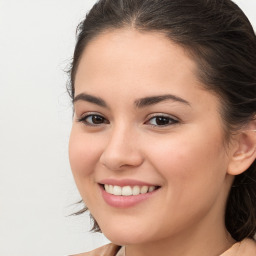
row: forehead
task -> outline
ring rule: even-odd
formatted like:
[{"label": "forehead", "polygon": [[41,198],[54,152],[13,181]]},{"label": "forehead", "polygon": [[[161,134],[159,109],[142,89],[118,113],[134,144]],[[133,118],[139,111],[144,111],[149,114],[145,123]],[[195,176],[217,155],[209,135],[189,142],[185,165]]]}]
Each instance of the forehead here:
[{"label": "forehead", "polygon": [[129,80],[137,80],[138,76],[148,78],[151,73],[152,79],[154,79],[154,75],[164,79],[167,73],[170,75],[173,74],[177,77],[178,75],[189,76],[194,75],[194,79],[196,79],[195,73],[196,67],[196,63],[187,55],[185,50],[167,38],[164,34],[156,32],[142,32],[131,29],[122,29],[104,32],[89,42],[82,55],[78,68],[75,80],[76,87],[83,78],[90,79],[99,79],[103,77],[107,80],[108,76],[122,79],[129,75]]}]

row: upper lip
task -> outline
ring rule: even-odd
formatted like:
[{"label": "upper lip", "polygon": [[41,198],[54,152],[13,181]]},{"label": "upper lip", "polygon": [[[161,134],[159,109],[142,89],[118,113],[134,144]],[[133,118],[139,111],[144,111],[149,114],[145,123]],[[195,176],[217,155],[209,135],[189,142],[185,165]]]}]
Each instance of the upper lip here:
[{"label": "upper lip", "polygon": [[142,181],[131,179],[124,179],[120,180],[114,179],[104,179],[97,182],[100,184],[104,184],[120,186],[138,186],[160,186],[158,185]]}]

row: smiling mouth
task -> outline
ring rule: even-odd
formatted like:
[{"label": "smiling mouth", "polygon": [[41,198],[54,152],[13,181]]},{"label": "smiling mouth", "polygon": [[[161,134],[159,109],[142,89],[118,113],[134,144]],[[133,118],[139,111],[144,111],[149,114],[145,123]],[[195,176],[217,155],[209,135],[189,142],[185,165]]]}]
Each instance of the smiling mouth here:
[{"label": "smiling mouth", "polygon": [[131,186],[121,186],[106,184],[101,184],[101,185],[105,191],[109,194],[117,196],[135,196],[137,195],[150,193],[160,188],[159,186],[137,186],[139,185]]}]

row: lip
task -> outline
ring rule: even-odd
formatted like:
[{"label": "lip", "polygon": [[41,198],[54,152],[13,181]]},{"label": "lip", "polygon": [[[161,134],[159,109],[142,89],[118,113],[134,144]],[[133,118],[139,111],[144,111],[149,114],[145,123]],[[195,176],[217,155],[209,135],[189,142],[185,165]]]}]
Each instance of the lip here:
[{"label": "lip", "polygon": [[135,206],[138,204],[143,202],[153,197],[158,192],[159,188],[151,192],[145,193],[146,194],[141,194],[129,196],[117,196],[106,192],[102,184],[107,184],[121,186],[133,186],[137,185],[141,186],[145,185],[146,186],[157,186],[151,184],[139,181],[126,179],[127,180],[119,180],[105,179],[107,180],[103,180],[99,183],[99,187],[103,198],[106,203],[112,207],[119,208],[127,208]]},{"label": "lip", "polygon": [[112,179],[104,179],[97,182],[100,184],[104,184],[120,186],[120,187],[127,186],[137,186],[135,185],[142,186],[160,186],[156,184],[149,183],[142,181],[131,179],[124,179],[120,180]]}]

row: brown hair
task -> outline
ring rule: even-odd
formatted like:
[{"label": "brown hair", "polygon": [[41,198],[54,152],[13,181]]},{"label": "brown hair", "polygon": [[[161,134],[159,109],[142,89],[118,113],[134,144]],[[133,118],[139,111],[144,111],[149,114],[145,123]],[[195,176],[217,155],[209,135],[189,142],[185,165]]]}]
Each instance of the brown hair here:
[{"label": "brown hair", "polygon": [[[77,68],[83,52],[87,44],[99,34],[108,30],[130,27],[140,31],[156,31],[164,34],[168,38],[186,49],[198,64],[198,76],[208,89],[216,93],[222,102],[222,114],[226,129],[227,135],[234,131],[254,118],[256,113],[256,36],[248,19],[236,4],[229,0],[99,0],[93,7],[79,26],[77,32],[78,36],[70,71],[70,83],[68,88],[71,98],[74,99],[75,88],[74,83]],[[235,177],[226,206],[226,226],[233,238],[239,241],[246,237],[253,237],[256,231],[256,161],[243,173]],[[94,219],[93,231],[100,231],[98,224]],[[88,209],[84,207],[78,214],[82,213]]]}]

